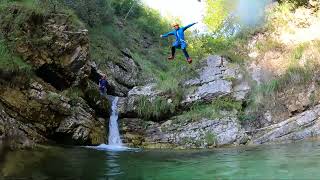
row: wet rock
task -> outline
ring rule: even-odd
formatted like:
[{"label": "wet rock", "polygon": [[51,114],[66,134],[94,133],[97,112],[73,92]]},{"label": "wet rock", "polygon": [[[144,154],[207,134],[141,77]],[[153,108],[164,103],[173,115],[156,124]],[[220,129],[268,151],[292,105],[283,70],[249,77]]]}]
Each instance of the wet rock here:
[{"label": "wet rock", "polygon": [[100,95],[99,89],[98,85],[94,83],[91,81],[87,81],[85,87],[84,91],[85,95],[85,99],[90,106],[90,107],[94,109],[98,116],[103,117],[109,117],[110,112],[110,102],[107,98],[107,96],[103,97],[105,96]]},{"label": "wet rock", "polygon": [[147,124],[148,123],[144,121],[141,119],[133,118],[131,119],[129,118],[119,119],[119,125],[120,131],[122,135],[122,139],[123,139],[125,144],[131,147],[141,147],[144,141],[144,136]]},{"label": "wet rock", "polygon": [[103,70],[103,71],[99,69],[95,63],[91,63],[91,70],[90,79],[97,84],[102,75],[107,75],[108,85],[108,94],[123,97],[127,96],[131,88],[139,84],[139,79],[138,77],[139,73],[139,69],[135,69],[136,66],[132,59],[128,61],[125,57],[122,61],[122,63],[127,63],[127,61],[132,63],[123,65],[121,64],[116,64],[113,62],[108,62],[107,69]]},{"label": "wet rock", "polygon": [[[2,87],[0,95],[0,101],[3,112],[6,111],[5,115],[11,118],[4,118],[5,122],[3,122],[5,126],[4,136],[21,138],[23,142],[42,143],[51,140],[59,143],[85,145],[90,144],[99,144],[105,142],[105,123],[102,124],[98,121],[94,110],[89,107],[83,99],[79,98],[75,104],[71,105],[70,103],[70,99],[60,94],[50,91],[50,87],[46,86],[43,82],[32,81],[30,88],[23,91],[14,88]],[[9,140],[15,142],[14,138],[9,138]],[[25,140],[23,139],[29,139],[32,141]]]},{"label": "wet rock", "polygon": [[58,137],[62,137],[61,141],[68,144],[67,141],[71,141],[71,144],[76,144],[80,145],[87,144],[94,145],[101,144],[106,142],[106,138],[105,129],[106,129],[105,124],[95,119],[93,115],[93,110],[84,104],[78,103],[76,107],[73,108],[73,114],[61,121],[59,126],[56,131]]},{"label": "wet rock", "polygon": [[4,145],[8,146],[12,149],[28,148],[32,147],[37,143],[42,143],[46,141],[48,140],[37,132],[36,128],[34,128],[29,124],[25,124],[20,122],[9,116],[10,115],[6,112],[4,107],[0,103],[0,143],[6,143],[2,145]]}]

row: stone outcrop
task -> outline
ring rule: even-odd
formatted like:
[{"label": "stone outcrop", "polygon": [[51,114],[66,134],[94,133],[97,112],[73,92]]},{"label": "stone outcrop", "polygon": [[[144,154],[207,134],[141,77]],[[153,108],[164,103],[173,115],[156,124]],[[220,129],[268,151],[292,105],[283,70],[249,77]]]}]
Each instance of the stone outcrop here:
[{"label": "stone outcrop", "polygon": [[306,111],[291,118],[264,128],[248,132],[252,137],[251,144],[255,144],[276,143],[291,142],[319,136],[320,134],[320,106],[318,105],[310,110]]},{"label": "stone outcrop", "polygon": [[189,122],[185,120],[178,121],[177,117],[160,124],[159,123],[147,122],[137,119],[122,119],[121,121],[123,134],[128,143],[132,145],[148,148],[198,148],[245,144],[248,140],[247,136],[236,118],[232,117],[227,117],[220,119],[200,119],[194,122]]},{"label": "stone outcrop", "polygon": [[129,91],[134,87],[139,85],[143,82],[140,78],[141,73],[140,70],[139,66],[135,63],[131,54],[130,50],[126,49],[120,51],[121,53],[117,59],[117,60],[112,61],[108,61],[103,69],[99,69],[97,65],[93,62],[91,64],[91,72],[90,79],[96,82],[98,82],[99,78],[103,75],[107,75],[107,77],[109,85],[108,90],[109,94],[111,94],[122,97],[127,96]]},{"label": "stone outcrop", "polygon": [[[109,115],[109,103],[107,99],[101,98],[97,89],[94,85],[88,86],[93,83],[88,80],[91,68],[90,64],[88,30],[74,23],[69,15],[61,14],[38,14],[18,5],[14,5],[4,9],[0,14],[0,31],[9,47],[26,62],[32,66],[35,74],[29,75],[6,72],[1,72],[1,75],[8,75],[0,79],[0,117],[0,137],[14,147],[18,148],[32,146],[32,144],[53,142],[57,143],[79,145],[89,145],[106,143],[106,131],[105,122],[99,121],[100,117],[104,117]],[[84,97],[70,98],[64,93],[69,92],[74,93],[73,86],[84,92]],[[23,21],[19,20],[18,16],[23,16]],[[100,105],[97,105],[98,99],[101,99]],[[13,75],[16,80],[12,81]]]},{"label": "stone outcrop", "polygon": [[89,107],[84,100],[80,98],[71,104],[71,100],[64,96],[49,90],[54,87],[46,87],[44,82],[40,83],[36,81],[31,83],[30,88],[24,90],[6,87],[2,87],[0,95],[1,114],[3,123],[5,126],[3,136],[10,139],[13,135],[15,139],[26,139],[21,142],[31,142],[28,144],[48,142],[48,140],[52,140],[58,143],[73,144],[77,144],[81,145],[88,144],[99,144],[105,142],[105,124],[97,120],[94,110]]},{"label": "stone outcrop", "polygon": [[246,96],[250,90],[249,82],[245,78],[244,74],[242,73],[239,65],[231,64],[228,61],[228,59],[220,56],[210,56],[204,60],[197,72],[199,76],[198,78],[188,80],[184,82],[184,86],[188,88],[185,98],[182,102],[183,105],[186,105],[198,102],[209,102],[218,97],[226,96],[228,95],[233,97],[238,100],[245,100]]},{"label": "stone outcrop", "polygon": [[164,93],[156,88],[156,84],[148,84],[144,86],[139,86],[135,87],[128,92],[128,96],[124,98],[120,98],[118,106],[119,111],[119,115],[122,117],[128,117],[137,116],[137,108],[139,100],[143,97],[149,100],[150,101],[154,100],[156,97],[160,97],[165,94]]}]

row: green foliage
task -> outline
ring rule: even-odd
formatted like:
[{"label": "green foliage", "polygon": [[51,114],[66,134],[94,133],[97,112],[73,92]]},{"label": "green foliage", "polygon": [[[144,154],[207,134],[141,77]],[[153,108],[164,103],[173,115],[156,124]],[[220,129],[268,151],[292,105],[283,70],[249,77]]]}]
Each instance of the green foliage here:
[{"label": "green foliage", "polygon": [[215,134],[213,133],[208,131],[209,132],[206,132],[204,137],[205,139],[205,141],[209,147],[210,146],[216,145],[217,142],[217,138]]},{"label": "green foliage", "polygon": [[131,12],[128,17],[129,19],[133,18],[137,18],[137,17],[141,16],[142,7],[140,1],[141,0],[111,0],[112,4],[113,7],[117,16],[125,18],[125,17],[128,13],[131,8]]},{"label": "green foliage", "polygon": [[112,21],[113,17],[114,9],[113,9],[110,1],[104,0],[89,0],[91,1],[85,0],[63,0],[65,5],[74,10],[80,19],[91,27],[92,27],[104,24]]},{"label": "green foliage", "polygon": [[236,101],[229,97],[222,97],[220,98],[219,98],[215,100],[213,100],[212,104],[213,108],[217,111],[217,110],[220,111],[222,110],[229,111],[235,110],[240,111],[242,110],[242,102]]},{"label": "green foliage", "polygon": [[295,65],[297,66],[292,66],[287,69],[286,73],[279,77],[279,78],[271,80],[268,82],[262,84],[255,87],[251,94],[250,99],[248,106],[248,109],[250,109],[254,111],[259,111],[259,109],[274,100],[275,94],[280,92],[287,88],[294,87],[298,85],[303,85],[309,83],[312,79],[313,74],[314,70],[312,66],[311,65],[307,65],[303,67],[299,66]]},{"label": "green foliage", "polygon": [[268,31],[273,31],[278,28],[281,27],[287,27],[288,24],[291,19],[292,15],[291,14],[294,7],[291,3],[283,3],[283,4],[276,6],[275,6],[270,10],[267,13],[267,21],[266,27],[270,30]]},{"label": "green foliage", "polygon": [[293,54],[292,56],[294,61],[297,60],[297,61],[301,59],[303,55],[304,50],[305,52],[306,44],[301,44],[293,50]]},{"label": "green foliage", "polygon": [[232,111],[236,110],[240,114],[242,110],[242,102],[236,101],[233,99],[229,97],[221,97],[214,100],[213,100],[211,104],[196,104],[191,107],[189,111],[185,112],[180,116],[179,115],[178,121],[184,121],[182,120],[193,121],[198,121],[202,119],[203,118],[215,119],[220,118],[222,117],[221,112],[222,111]]},{"label": "green foliage", "polygon": [[60,95],[56,93],[52,92],[49,92],[47,95],[48,100],[52,103],[55,104],[59,103],[60,101]]},{"label": "green foliage", "polygon": [[230,17],[230,13],[235,7],[235,3],[230,1],[224,0],[207,0],[206,3],[206,11],[207,15],[206,15],[204,20],[208,27],[210,29],[214,32],[218,32],[219,31],[226,26],[228,26],[227,22],[228,23],[230,24],[235,22],[226,18]]},{"label": "green foliage", "polygon": [[20,58],[16,56],[8,50],[8,49],[3,40],[2,41],[0,37],[0,71],[20,72],[23,72],[28,74],[32,72],[32,67]]},{"label": "green foliage", "polygon": [[138,27],[149,34],[157,37],[159,35],[167,31],[168,31],[169,27],[170,27],[167,19],[161,17],[160,13],[157,11],[153,9],[147,7],[143,7],[143,11],[141,13],[140,17],[139,17],[136,19],[134,21],[137,27]]},{"label": "green foliage", "polygon": [[72,87],[62,92],[62,94],[70,98],[72,100],[70,101],[76,100],[81,97],[82,98],[86,97],[85,96],[83,90],[78,87]]},{"label": "green foliage", "polygon": [[137,109],[139,117],[143,118],[147,120],[153,120],[157,121],[162,119],[159,119],[174,112],[175,110],[175,105],[172,103],[168,103],[166,99],[161,97],[156,97],[155,99],[151,100],[148,99],[148,97],[143,97],[145,96],[141,97],[140,98],[138,101]]},{"label": "green foliage", "polygon": [[260,41],[256,44],[256,48],[262,53],[264,53],[271,50],[281,50],[283,47],[283,45],[277,41],[272,39],[268,39],[264,41]]}]

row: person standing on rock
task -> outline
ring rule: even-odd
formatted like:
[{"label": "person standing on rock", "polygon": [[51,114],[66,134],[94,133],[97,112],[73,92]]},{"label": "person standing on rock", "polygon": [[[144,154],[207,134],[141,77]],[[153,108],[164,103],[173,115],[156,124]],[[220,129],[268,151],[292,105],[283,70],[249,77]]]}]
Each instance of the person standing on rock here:
[{"label": "person standing on rock", "polygon": [[99,81],[99,90],[101,95],[104,96],[106,95],[107,91],[107,87],[108,83],[106,79],[106,75],[102,75]]},{"label": "person standing on rock", "polygon": [[174,27],[174,30],[166,34],[160,35],[161,38],[164,38],[173,35],[175,36],[176,40],[172,45],[171,50],[171,56],[167,58],[170,60],[172,60],[176,57],[175,56],[176,49],[182,49],[183,52],[185,56],[188,63],[191,64],[192,62],[192,60],[189,55],[186,49],[187,48],[187,44],[185,40],[185,38],[184,31],[191,27],[192,26],[196,24],[197,23],[193,23],[184,27],[180,27],[178,23],[174,23],[172,26]]}]

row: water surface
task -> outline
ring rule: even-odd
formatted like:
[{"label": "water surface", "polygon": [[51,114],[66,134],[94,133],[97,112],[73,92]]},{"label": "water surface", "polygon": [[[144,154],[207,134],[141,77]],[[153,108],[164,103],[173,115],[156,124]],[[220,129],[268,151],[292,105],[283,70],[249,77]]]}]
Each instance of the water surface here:
[{"label": "water surface", "polygon": [[35,179],[40,180],[55,179],[116,180],[200,180],[227,179],[320,179],[320,142],[304,142],[300,143],[285,145],[272,145],[252,147],[248,147],[195,151],[164,151],[156,150],[150,151],[134,150],[122,152],[120,151],[113,152],[102,150],[83,148],[42,148],[38,150],[2,153],[0,159],[0,179]]}]

